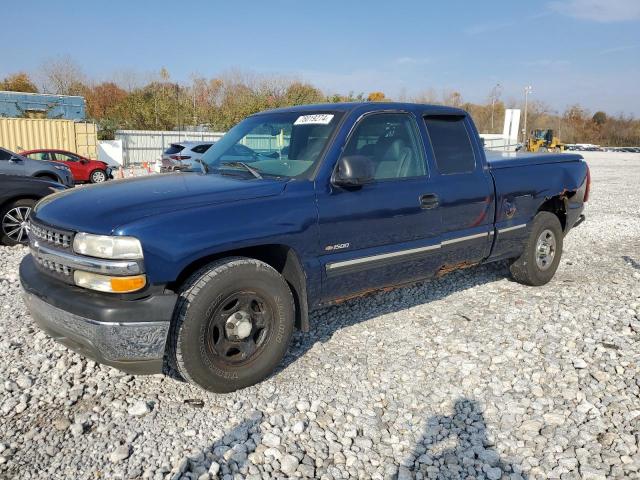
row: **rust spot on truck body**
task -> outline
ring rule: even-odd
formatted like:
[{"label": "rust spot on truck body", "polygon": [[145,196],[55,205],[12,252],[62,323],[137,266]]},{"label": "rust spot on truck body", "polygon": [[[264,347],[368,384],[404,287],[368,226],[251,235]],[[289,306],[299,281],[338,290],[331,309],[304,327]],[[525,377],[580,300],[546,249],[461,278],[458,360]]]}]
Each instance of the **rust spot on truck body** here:
[{"label": "rust spot on truck body", "polygon": [[[364,297],[377,293],[387,293],[395,290],[401,288],[427,281],[433,277],[424,277],[426,278],[391,285],[384,287],[379,287],[371,288],[352,294],[336,298],[326,303],[325,306],[336,305],[343,303],[347,301]],[[444,265],[435,273],[435,278],[441,277],[451,272],[462,269],[470,268],[480,264],[480,262],[461,262],[461,263],[449,265]]]},{"label": "rust spot on truck body", "polygon": [[436,277],[440,277],[457,270],[469,268],[475,266],[479,264],[479,262],[471,262],[465,261],[467,262],[462,262],[454,264],[446,265],[441,266],[440,268],[436,273]]}]

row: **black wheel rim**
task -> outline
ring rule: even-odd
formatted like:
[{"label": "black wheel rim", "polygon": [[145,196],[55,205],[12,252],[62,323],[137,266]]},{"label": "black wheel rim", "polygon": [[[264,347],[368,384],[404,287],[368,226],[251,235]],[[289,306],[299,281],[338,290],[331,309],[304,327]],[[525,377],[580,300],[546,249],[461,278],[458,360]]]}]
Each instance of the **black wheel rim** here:
[{"label": "black wheel rim", "polygon": [[238,291],[229,295],[214,308],[208,320],[206,338],[206,344],[208,352],[216,363],[232,366],[239,366],[247,363],[259,355],[266,343],[271,330],[274,309],[269,301],[259,293],[251,291]]}]

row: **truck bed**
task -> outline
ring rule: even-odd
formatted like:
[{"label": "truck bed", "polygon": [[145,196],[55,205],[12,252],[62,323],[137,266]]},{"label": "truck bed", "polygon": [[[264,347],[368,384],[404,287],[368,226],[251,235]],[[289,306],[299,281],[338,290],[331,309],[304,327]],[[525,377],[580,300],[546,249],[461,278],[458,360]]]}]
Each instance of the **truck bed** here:
[{"label": "truck bed", "polygon": [[550,164],[558,163],[575,162],[582,160],[582,158],[579,154],[549,153],[531,153],[507,152],[485,151],[487,162],[491,169],[499,169],[523,166]]}]

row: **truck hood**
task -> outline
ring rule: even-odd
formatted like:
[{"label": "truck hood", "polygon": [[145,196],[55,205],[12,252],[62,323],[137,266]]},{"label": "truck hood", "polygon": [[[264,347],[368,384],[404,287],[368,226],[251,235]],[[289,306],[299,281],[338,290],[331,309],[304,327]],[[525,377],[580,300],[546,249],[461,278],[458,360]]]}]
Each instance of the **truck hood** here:
[{"label": "truck hood", "polygon": [[577,154],[549,153],[532,153],[485,151],[487,162],[490,168],[495,169],[516,167],[530,165],[582,161],[583,157]]},{"label": "truck hood", "polygon": [[118,227],[143,218],[179,210],[277,195],[285,189],[286,181],[271,179],[249,179],[211,174],[207,175],[192,173],[176,173],[112,181],[101,184],[77,188],[47,197],[38,203],[33,215],[39,221],[68,230],[100,234],[110,234]]}]

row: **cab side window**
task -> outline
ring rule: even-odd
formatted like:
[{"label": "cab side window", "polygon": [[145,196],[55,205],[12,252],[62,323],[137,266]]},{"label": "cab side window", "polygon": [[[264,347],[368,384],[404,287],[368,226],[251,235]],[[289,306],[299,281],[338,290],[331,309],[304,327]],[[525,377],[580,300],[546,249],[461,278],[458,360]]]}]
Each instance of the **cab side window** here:
[{"label": "cab side window", "polygon": [[358,155],[365,156],[371,159],[374,165],[374,179],[381,180],[416,177],[426,175],[425,158],[422,145],[418,136],[417,127],[411,115],[400,113],[371,114],[358,123],[345,148],[343,155]]},{"label": "cab side window", "polygon": [[475,158],[469,134],[466,128],[464,116],[450,115],[435,115],[425,117],[424,120],[433,150],[438,171],[442,174],[452,174],[469,173],[475,171]]}]

